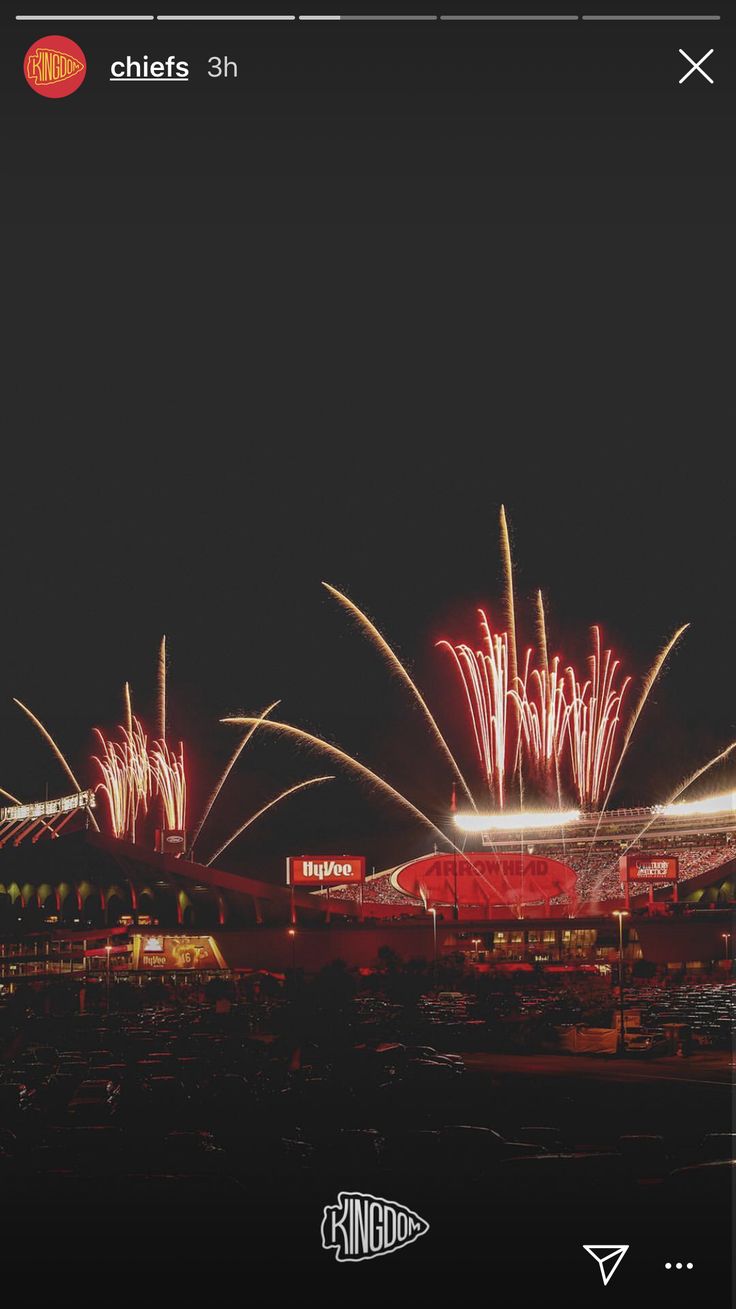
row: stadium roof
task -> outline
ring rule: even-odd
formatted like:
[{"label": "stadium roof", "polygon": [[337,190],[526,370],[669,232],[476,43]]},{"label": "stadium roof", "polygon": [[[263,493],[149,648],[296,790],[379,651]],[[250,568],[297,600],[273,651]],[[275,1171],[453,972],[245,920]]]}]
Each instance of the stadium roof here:
[{"label": "stadium roof", "polygon": [[[33,845],[10,846],[0,852],[0,893],[14,886],[26,901],[28,894],[82,888],[84,895],[94,892],[104,897],[126,891],[133,905],[143,894],[162,899],[176,897],[180,903],[206,905],[217,914],[220,921],[240,924],[289,921],[293,893],[289,887],[203,865],[170,855],[156,853],[141,846],[89,831],[79,831]],[[324,906],[315,903],[310,894],[294,888],[293,901],[301,916],[311,914],[321,917]],[[350,917],[356,913],[353,904],[334,905],[334,913]]]}]

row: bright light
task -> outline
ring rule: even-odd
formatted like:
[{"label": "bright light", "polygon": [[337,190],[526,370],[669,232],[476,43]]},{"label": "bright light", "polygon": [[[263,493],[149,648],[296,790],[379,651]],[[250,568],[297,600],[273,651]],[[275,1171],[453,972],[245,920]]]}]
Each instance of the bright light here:
[{"label": "bright light", "polygon": [[662,806],[655,806],[655,812],[667,817],[686,817],[690,815],[701,815],[716,814],[736,810],[736,790],[698,800],[679,802]]},{"label": "bright light", "polygon": [[52,818],[61,814],[66,814],[78,809],[94,809],[96,805],[94,793],[90,790],[84,790],[77,793],[54,800],[0,807],[0,823],[17,822],[41,818]]},{"label": "bright light", "polygon": [[489,831],[528,831],[534,829],[547,829],[563,827],[578,821],[581,815],[579,810],[559,811],[529,811],[517,813],[469,814],[455,814],[454,819],[456,826],[466,833],[479,833]]}]

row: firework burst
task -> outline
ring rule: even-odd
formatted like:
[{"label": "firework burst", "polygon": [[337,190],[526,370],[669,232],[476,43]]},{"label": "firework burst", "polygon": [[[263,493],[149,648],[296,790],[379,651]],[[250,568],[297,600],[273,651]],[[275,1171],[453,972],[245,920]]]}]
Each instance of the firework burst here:
[{"label": "firework burst", "polygon": [[589,659],[589,679],[581,685],[573,668],[568,668],[569,698],[568,730],[572,772],[581,807],[597,808],[607,785],[623,700],[630,681],[628,677],[617,683],[620,665],[610,649],[602,651],[600,630],[596,625],[593,630],[594,650]]},{"label": "firework burst", "polygon": [[545,780],[554,774],[558,778],[567,736],[570,709],[565,692],[565,685],[559,657],[555,656],[548,667],[530,670],[531,651],[527,651],[523,676],[510,694],[518,709],[523,747],[537,774]]},{"label": "firework burst", "polygon": [[311,786],[334,780],[334,775],[325,775],[307,779],[291,786],[278,794],[254,813],[237,828],[232,834],[214,853],[207,861],[206,866],[211,866],[218,857],[222,855],[227,848],[254,823],[262,816],[281,802],[296,793]]},{"label": "firework burst", "polygon": [[[293,725],[269,719],[239,716],[223,718],[222,722],[244,726],[262,725],[263,730],[288,737],[307,747],[315,749],[330,756],[345,767],[354,772],[371,786],[389,797],[429,828],[444,841],[448,840],[446,834],[435,824],[431,818],[381,776],[341,749],[327,741]],[[452,848],[462,855],[462,851],[450,841]]]},{"label": "firework burst", "polygon": [[465,644],[454,645],[443,639],[437,646],[449,650],[461,678],[467,700],[478,756],[490,794],[496,798],[499,808],[504,806],[508,743],[509,669],[510,656],[508,634],[492,634],[488,618],[483,610],[479,610],[483,643],[483,647],[475,650]]},{"label": "firework burst", "polygon": [[513,574],[513,563],[508,523],[504,505],[501,505],[499,514],[500,526],[501,547],[503,560],[506,592],[506,615],[508,630],[508,658],[512,685],[516,682],[518,667],[516,629],[516,621]]},{"label": "firework burst", "polygon": [[186,830],[187,792],[183,744],[180,742],[178,754],[171,750],[164,740],[154,742],[150,757],[151,768],[157,794],[161,800],[163,808],[165,825],[168,830]]},{"label": "firework burst", "polygon": [[103,778],[96,788],[106,797],[113,834],[119,838],[126,837],[134,841],[139,812],[146,813],[152,790],[152,770],[147,739],[139,721],[132,717],[130,728],[120,727],[121,741],[115,741],[105,738],[99,729],[94,729],[101,746],[101,754],[92,757]]},{"label": "firework burst", "polygon": [[347,610],[369,637],[387,661],[391,669],[408,688],[421,710],[437,743],[447,759],[454,774],[470,803],[475,809],[475,800],[460,768],[423,695],[405,667],[379,630],[351,599],[328,583],[322,582],[325,589]]},{"label": "firework burst", "polygon": [[203,827],[226,781],[243,750],[252,737],[259,723],[275,709],[280,702],[275,700],[263,711],[256,724],[250,727],[231,755],[226,766],[210,796],[194,831],[190,848],[192,853]]},{"label": "firework burst", "polygon": [[549,790],[553,779],[561,802],[561,776],[567,765],[581,805],[587,809],[598,806],[606,790],[614,761],[616,772],[631,735],[630,731],[619,754],[615,751],[622,705],[630,680],[621,676],[620,665],[610,649],[603,650],[599,627],[593,628],[593,651],[588,660],[588,678],[581,682],[572,666],[563,671],[559,655],[548,661],[545,636],[541,668],[531,668],[532,650],[527,650],[520,676],[512,678],[509,634],[493,632],[485,611],[479,610],[482,644],[480,649],[443,640],[437,643],[451,654],[464,690],[477,754],[489,793],[497,807],[503,808],[507,794],[507,777],[512,767],[521,777],[522,761],[528,773]]},{"label": "firework burst", "polygon": [[166,635],[161,638],[159,650],[157,673],[157,688],[158,694],[157,717],[157,729],[161,742],[165,742],[167,724],[166,720],[167,710],[167,654]]},{"label": "firework burst", "polygon": [[612,773],[601,809],[601,815],[596,829],[595,838],[597,837],[603,813],[607,807],[622,763],[626,753],[637,723],[652,690],[659,677],[670,654],[690,625],[686,623],[678,628],[665,644],[655,659],[643,682],[641,693],[628,722],[618,760]]}]

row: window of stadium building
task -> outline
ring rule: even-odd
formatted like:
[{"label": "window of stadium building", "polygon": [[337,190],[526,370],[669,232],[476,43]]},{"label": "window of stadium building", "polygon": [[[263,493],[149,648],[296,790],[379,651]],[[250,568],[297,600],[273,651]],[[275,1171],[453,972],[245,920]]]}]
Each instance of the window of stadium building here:
[{"label": "window of stadium building", "polygon": [[530,944],[539,945],[537,944],[552,945],[556,944],[557,936],[555,929],[548,930],[530,930],[527,935],[527,939]]},{"label": "window of stadium building", "polygon": [[584,957],[591,954],[595,945],[597,933],[592,929],[562,929],[562,954],[571,957]]},{"label": "window of stadium building", "polygon": [[496,957],[503,958],[520,958],[525,955],[526,947],[525,932],[517,930],[510,931],[493,932],[493,952]]}]

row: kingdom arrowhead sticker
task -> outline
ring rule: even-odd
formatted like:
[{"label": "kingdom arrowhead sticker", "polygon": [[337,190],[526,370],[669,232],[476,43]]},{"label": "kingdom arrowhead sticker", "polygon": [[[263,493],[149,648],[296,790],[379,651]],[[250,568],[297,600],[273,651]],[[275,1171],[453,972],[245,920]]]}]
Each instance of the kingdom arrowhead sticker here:
[{"label": "kingdom arrowhead sticker", "polygon": [[619,1266],[624,1256],[630,1247],[626,1245],[584,1245],[584,1249],[598,1262],[604,1286],[608,1284]]},{"label": "kingdom arrowhead sticker", "polygon": [[428,1222],[408,1208],[393,1201],[358,1192],[339,1192],[337,1205],[325,1206],[321,1229],[322,1246],[326,1250],[335,1249],[337,1262],[354,1262],[374,1258],[392,1252],[412,1243],[429,1230]]}]

